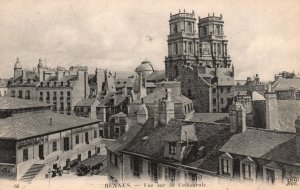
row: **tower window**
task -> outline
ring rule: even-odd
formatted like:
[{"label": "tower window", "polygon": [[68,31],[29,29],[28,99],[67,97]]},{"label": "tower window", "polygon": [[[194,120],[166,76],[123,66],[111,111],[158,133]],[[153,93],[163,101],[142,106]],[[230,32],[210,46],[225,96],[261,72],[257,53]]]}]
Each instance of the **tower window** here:
[{"label": "tower window", "polygon": [[175,46],[175,53],[178,54],[178,43],[176,43]]},{"label": "tower window", "polygon": [[192,53],[192,42],[189,42],[189,52]]},{"label": "tower window", "polygon": [[192,92],[191,89],[189,89],[187,90],[188,96],[192,96]]}]

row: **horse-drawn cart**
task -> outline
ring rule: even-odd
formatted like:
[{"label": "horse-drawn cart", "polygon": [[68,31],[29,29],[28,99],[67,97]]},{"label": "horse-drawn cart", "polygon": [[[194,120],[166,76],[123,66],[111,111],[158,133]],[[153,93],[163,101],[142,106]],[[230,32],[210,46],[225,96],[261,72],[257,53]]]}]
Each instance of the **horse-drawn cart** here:
[{"label": "horse-drawn cart", "polygon": [[89,158],[79,163],[77,167],[76,168],[76,173],[78,176],[82,176],[87,175],[91,170],[91,175],[93,174],[95,170],[96,170],[98,174],[99,169],[103,166],[103,164],[102,162],[106,160],[106,156],[102,155],[96,155],[94,156]]}]

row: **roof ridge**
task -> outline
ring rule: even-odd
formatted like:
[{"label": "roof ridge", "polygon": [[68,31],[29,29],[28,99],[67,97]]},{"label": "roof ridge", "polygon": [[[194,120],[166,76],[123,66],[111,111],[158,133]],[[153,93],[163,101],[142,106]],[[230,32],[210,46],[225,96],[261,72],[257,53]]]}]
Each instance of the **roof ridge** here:
[{"label": "roof ridge", "polygon": [[251,127],[247,127],[246,131],[247,130],[250,129],[251,130],[255,130],[269,132],[275,133],[288,134],[296,134],[293,132],[283,131],[271,130],[260,128]]}]

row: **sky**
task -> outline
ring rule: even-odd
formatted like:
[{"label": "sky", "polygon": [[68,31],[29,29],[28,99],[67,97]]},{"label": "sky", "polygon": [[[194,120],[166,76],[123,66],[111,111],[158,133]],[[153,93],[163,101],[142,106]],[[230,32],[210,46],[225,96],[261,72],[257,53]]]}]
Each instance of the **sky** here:
[{"label": "sky", "polygon": [[[66,0],[62,1],[54,0],[50,1],[40,0],[0,0],[0,78],[8,78],[13,76],[13,66],[18,56],[23,67],[31,69],[37,66],[39,57],[49,67],[61,66],[67,68],[73,65],[80,65],[89,66],[89,73],[94,73],[96,67],[121,72],[132,72],[145,59],[149,59],[156,70],[164,70],[164,60],[167,55],[167,36],[169,32],[169,22],[170,13],[175,14],[184,9],[188,12],[195,11],[196,16],[205,17],[208,13],[218,15],[222,14],[225,22],[224,31],[228,41],[228,52],[231,56],[236,72],[235,79],[243,79],[258,73],[262,80],[272,80],[274,74],[283,71],[291,71],[300,72],[300,56],[299,51],[300,45],[300,25],[299,21],[300,9],[300,1],[296,0],[273,1],[265,0],[258,1],[242,0],[210,1],[200,0],[121,0]],[[146,36],[152,36],[152,41],[147,40]]]}]

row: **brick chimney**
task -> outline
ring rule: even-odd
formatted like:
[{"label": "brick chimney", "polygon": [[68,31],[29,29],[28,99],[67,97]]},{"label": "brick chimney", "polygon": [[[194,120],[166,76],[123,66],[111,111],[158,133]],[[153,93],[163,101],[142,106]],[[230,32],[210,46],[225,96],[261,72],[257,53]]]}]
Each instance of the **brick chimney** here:
[{"label": "brick chimney", "polygon": [[271,130],[277,130],[279,129],[278,114],[277,100],[277,96],[275,92],[272,89],[271,84],[269,84],[268,89],[268,90],[265,94],[266,113],[266,129]]},{"label": "brick chimney", "polygon": [[298,158],[300,158],[300,116],[295,120],[296,136],[296,153]]}]

